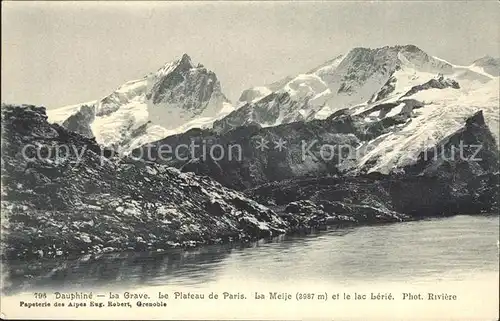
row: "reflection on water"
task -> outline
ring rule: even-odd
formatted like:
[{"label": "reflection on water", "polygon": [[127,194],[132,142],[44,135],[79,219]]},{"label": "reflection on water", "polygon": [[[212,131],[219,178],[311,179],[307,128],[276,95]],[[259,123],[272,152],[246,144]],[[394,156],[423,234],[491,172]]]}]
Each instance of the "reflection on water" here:
[{"label": "reflection on water", "polygon": [[190,251],[174,250],[164,253],[124,253],[82,257],[75,260],[48,260],[32,262],[10,262],[8,266],[9,276],[4,285],[6,294],[46,287],[53,289],[99,287],[140,287],[158,285],[190,285],[194,286],[228,280],[254,280],[274,282],[278,280],[292,280],[345,283],[352,284],[363,282],[433,279],[460,279],[476,273],[498,271],[499,216],[458,216],[452,218],[374,226],[332,230],[301,237],[282,237],[273,240],[256,242],[248,246],[209,246]]}]

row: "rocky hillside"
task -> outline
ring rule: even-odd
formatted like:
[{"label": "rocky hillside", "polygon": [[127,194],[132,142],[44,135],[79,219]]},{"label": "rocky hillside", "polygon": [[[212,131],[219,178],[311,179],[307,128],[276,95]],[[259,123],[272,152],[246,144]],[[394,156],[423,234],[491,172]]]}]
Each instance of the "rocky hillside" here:
[{"label": "rocky hillside", "polygon": [[10,106],[2,105],[2,229],[4,252],[5,256],[59,256],[72,254],[106,252],[125,250],[158,250],[170,247],[255,239],[284,233],[288,225],[271,210],[247,198],[242,194],[224,187],[208,177],[197,176],[158,164],[147,164],[126,158],[119,159],[113,156],[113,151],[100,148],[94,140],[72,132],[57,124],[49,124],[44,108],[29,106]]},{"label": "rocky hillside", "polygon": [[175,133],[181,132],[193,127],[209,125],[216,119],[223,116],[232,111],[232,106],[222,92],[220,83],[216,75],[201,64],[194,63],[188,55],[184,53],[182,57],[166,64],[155,72],[151,73],[140,79],[129,81],[105,97],[96,101],[54,109],[48,110],[49,122],[58,123],[87,137],[95,137],[99,144],[126,152],[145,143],[159,139]]},{"label": "rocky hillside", "polygon": [[[423,151],[418,156],[416,162],[388,175],[379,173],[373,173],[354,176],[298,177],[264,184],[246,191],[248,196],[280,212],[284,212],[291,226],[300,226],[301,218],[305,217],[309,225],[320,226],[335,222],[340,212],[355,223],[385,221],[390,222],[427,217],[437,217],[463,214],[500,213],[500,187],[499,154],[495,140],[485,126],[482,113],[478,112],[467,120],[465,126],[436,146]],[[459,149],[459,145],[466,146]]]},{"label": "rocky hillside", "polygon": [[[340,172],[337,164],[349,161],[348,155],[334,155],[331,160],[325,160],[317,149],[310,154],[316,157],[315,167],[309,166],[302,161],[300,143],[292,138],[307,138],[331,145],[346,144],[360,147],[360,140],[372,140],[384,127],[357,127],[356,118],[344,115],[335,116],[325,121],[314,121],[306,123],[297,123],[262,129],[254,127],[241,128],[220,137],[214,136],[209,132],[195,132],[170,138],[162,143],[174,144],[189,143],[189,139],[196,141],[209,137],[213,141],[226,146],[238,142],[242,144],[244,153],[241,162],[224,160],[216,161],[209,158],[205,160],[197,153],[197,161],[190,161],[181,166],[182,170],[210,176],[228,186],[247,191],[248,196],[272,207],[278,212],[293,214],[285,218],[294,226],[294,220],[305,215],[309,224],[321,225],[327,222],[333,223],[332,215],[344,215],[355,223],[365,222],[394,221],[430,216],[462,214],[474,214],[498,211],[499,188],[499,154],[496,142],[485,123],[482,112],[478,112],[463,122],[464,126],[435,145],[420,152],[411,164],[395,169],[388,174],[375,172],[350,175]],[[270,150],[261,151],[253,145],[257,136],[267,140],[285,138],[290,142],[286,151]],[[397,124],[399,118],[392,118],[393,124]],[[297,169],[303,170],[302,174]]]},{"label": "rocky hillside", "polygon": [[499,205],[500,195],[500,176],[498,172],[471,177],[469,179],[435,176],[413,176],[372,174],[353,177],[320,177],[298,178],[265,184],[246,191],[247,195],[272,208],[279,212],[283,212],[282,216],[290,222],[291,227],[296,227],[300,230],[304,229],[304,225],[320,227],[330,224],[338,224],[339,220],[350,221],[354,224],[384,222],[394,222],[418,219],[428,217],[441,217],[462,214],[475,215],[485,213],[499,214],[500,209]]}]

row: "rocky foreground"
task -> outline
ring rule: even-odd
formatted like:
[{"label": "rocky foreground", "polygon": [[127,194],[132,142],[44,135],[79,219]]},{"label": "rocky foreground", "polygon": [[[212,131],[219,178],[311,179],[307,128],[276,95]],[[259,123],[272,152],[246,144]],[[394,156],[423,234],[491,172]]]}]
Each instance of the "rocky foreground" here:
[{"label": "rocky foreground", "polygon": [[[4,257],[48,257],[123,251],[159,251],[169,248],[238,241],[244,242],[286,233],[307,232],[312,228],[323,228],[329,225],[366,224],[407,221],[430,216],[442,216],[460,214],[478,214],[498,211],[499,183],[497,146],[480,112],[467,120],[463,128],[440,143],[436,151],[448,155],[447,160],[421,157],[416,163],[390,175],[373,173],[350,177],[338,176],[335,171],[311,177],[297,177],[270,182],[237,191],[223,186],[215,180],[225,181],[214,172],[207,171],[214,179],[155,163],[114,157],[111,150],[102,149],[94,140],[72,132],[57,124],[48,124],[45,108],[32,106],[15,106],[3,105],[2,110],[2,241]],[[472,148],[465,151],[466,160],[448,156],[460,140],[468,145],[481,143],[484,147],[478,154]],[[55,152],[68,145],[69,149],[57,158]],[[471,160],[472,152],[481,160]],[[36,156],[37,145],[42,154]]]},{"label": "rocky foreground", "polygon": [[[234,241],[245,241],[278,235],[286,231],[288,224],[271,210],[207,177],[198,176],[161,165],[111,157],[110,151],[102,150],[93,140],[69,131],[58,125],[48,124],[44,108],[31,106],[2,106],[2,221],[4,253],[8,257],[35,256],[40,257],[126,250],[142,251],[147,250],[158,250],[174,247]],[[70,146],[70,151],[59,157],[55,157],[55,150],[63,145]],[[42,146],[43,158],[35,156],[35,146]],[[23,146],[34,145],[26,150],[27,157],[22,156]]]}]

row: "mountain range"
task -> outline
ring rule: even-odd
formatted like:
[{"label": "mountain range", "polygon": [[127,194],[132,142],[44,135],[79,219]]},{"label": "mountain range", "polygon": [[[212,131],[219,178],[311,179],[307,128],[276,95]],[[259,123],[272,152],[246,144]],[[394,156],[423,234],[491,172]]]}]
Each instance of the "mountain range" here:
[{"label": "mountain range", "polygon": [[[414,45],[374,48],[355,48],[303,74],[288,77],[269,85],[263,85],[245,90],[234,105],[227,99],[215,74],[200,64],[195,64],[187,54],[140,79],[127,82],[109,95],[96,101],[48,110],[49,122],[55,122],[89,137],[95,137],[97,142],[104,146],[117,148],[126,152],[150,142],[194,128],[213,128],[218,132],[226,132],[243,125],[255,125],[267,127],[293,122],[327,118],[340,110],[356,115],[364,114],[367,122],[399,113],[406,108],[402,100],[415,99],[429,106],[412,126],[412,131],[420,138],[438,140],[458,127],[457,119],[461,120],[476,111],[478,106],[482,107],[487,123],[498,138],[498,86],[500,59],[485,57],[477,60],[469,66],[459,66],[429,55]],[[365,113],[378,105],[396,103],[398,107],[387,113]],[[407,148],[405,142],[401,140],[389,145]],[[405,141],[413,136],[405,130]],[[420,132],[425,128],[426,134]]]},{"label": "mountain range", "polygon": [[478,60],[470,66],[458,66],[427,54],[416,46],[408,45],[373,49],[365,48],[355,48],[345,55],[341,55],[306,73],[266,86],[257,87],[246,91],[240,100],[243,106],[224,119],[231,127],[256,122],[266,127],[295,121],[326,118],[339,109],[346,108],[364,109],[376,103],[392,102],[409,95],[413,87],[424,84],[439,75],[451,78],[461,83],[464,88],[471,89],[479,87],[498,76],[498,60],[485,58]]},{"label": "mountain range", "polygon": [[[171,247],[253,240],[285,233],[300,233],[330,225],[339,226],[407,221],[424,217],[498,212],[500,192],[499,171],[499,59],[484,57],[467,66],[459,66],[429,55],[415,45],[374,48],[356,48],[303,74],[287,77],[270,84],[247,89],[234,104],[227,99],[215,74],[186,55],[137,80],[129,81],[105,97],[89,102],[53,109],[28,105],[17,106],[2,104],[2,216],[4,255],[8,257],[77,255],[131,250],[140,251],[160,251]],[[216,145],[229,152],[232,146],[241,146],[241,158],[207,156],[206,150]],[[158,158],[164,145],[180,151],[174,158]],[[74,153],[60,157],[57,153],[68,144],[75,149]],[[47,157],[35,158],[36,146],[44,146]],[[188,148],[192,143],[207,148],[194,150]],[[26,146],[32,146],[25,158]]]},{"label": "mountain range", "polygon": [[[176,169],[157,162],[147,162],[126,156],[119,156],[97,144],[95,140],[68,130],[61,125],[48,123],[44,107],[2,105],[2,257],[7,263],[20,258],[40,258],[89,255],[125,251],[164,251],[170,248],[248,241],[272,237],[285,233],[305,233],[328,226],[340,227],[361,224],[371,224],[407,221],[428,217],[498,212],[499,196],[498,150],[480,112],[467,119],[465,127],[440,146],[446,154],[461,141],[485,146],[479,155],[479,160],[465,161],[459,158],[447,157],[447,162],[419,159],[415,165],[408,166],[401,172],[389,175],[376,173],[353,176],[323,175],[276,180],[261,184],[252,176],[241,176],[252,188],[235,185],[234,175],[228,179],[212,170],[206,175]],[[36,150],[24,146],[44,146],[45,157],[36,157]],[[62,146],[73,146],[73,153],[58,154]],[[229,172],[244,168],[232,165]],[[269,175],[270,171],[264,167],[261,173]],[[466,156],[476,152],[467,149]],[[262,164],[258,156],[255,164]]]}]

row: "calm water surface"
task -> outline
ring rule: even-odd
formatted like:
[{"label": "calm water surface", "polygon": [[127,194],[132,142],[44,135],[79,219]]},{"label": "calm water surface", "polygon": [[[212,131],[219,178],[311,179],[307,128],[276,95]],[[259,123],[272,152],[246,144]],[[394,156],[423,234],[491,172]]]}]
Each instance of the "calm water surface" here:
[{"label": "calm water surface", "polygon": [[245,247],[223,246],[210,246],[188,251],[177,250],[166,253],[127,254],[123,253],[96,257],[86,256],[73,261],[51,260],[26,263],[16,262],[10,265],[10,277],[3,283],[6,293],[24,292],[44,288],[67,290],[110,288],[140,288],[165,285],[200,286],[232,281],[245,282],[284,282],[291,281],[331,283],[348,285],[369,282],[417,282],[464,279],[484,273],[498,273],[499,251],[497,243],[499,238],[499,216],[458,216],[450,218],[384,225],[331,230],[300,237],[284,237],[270,241],[261,241]]}]

